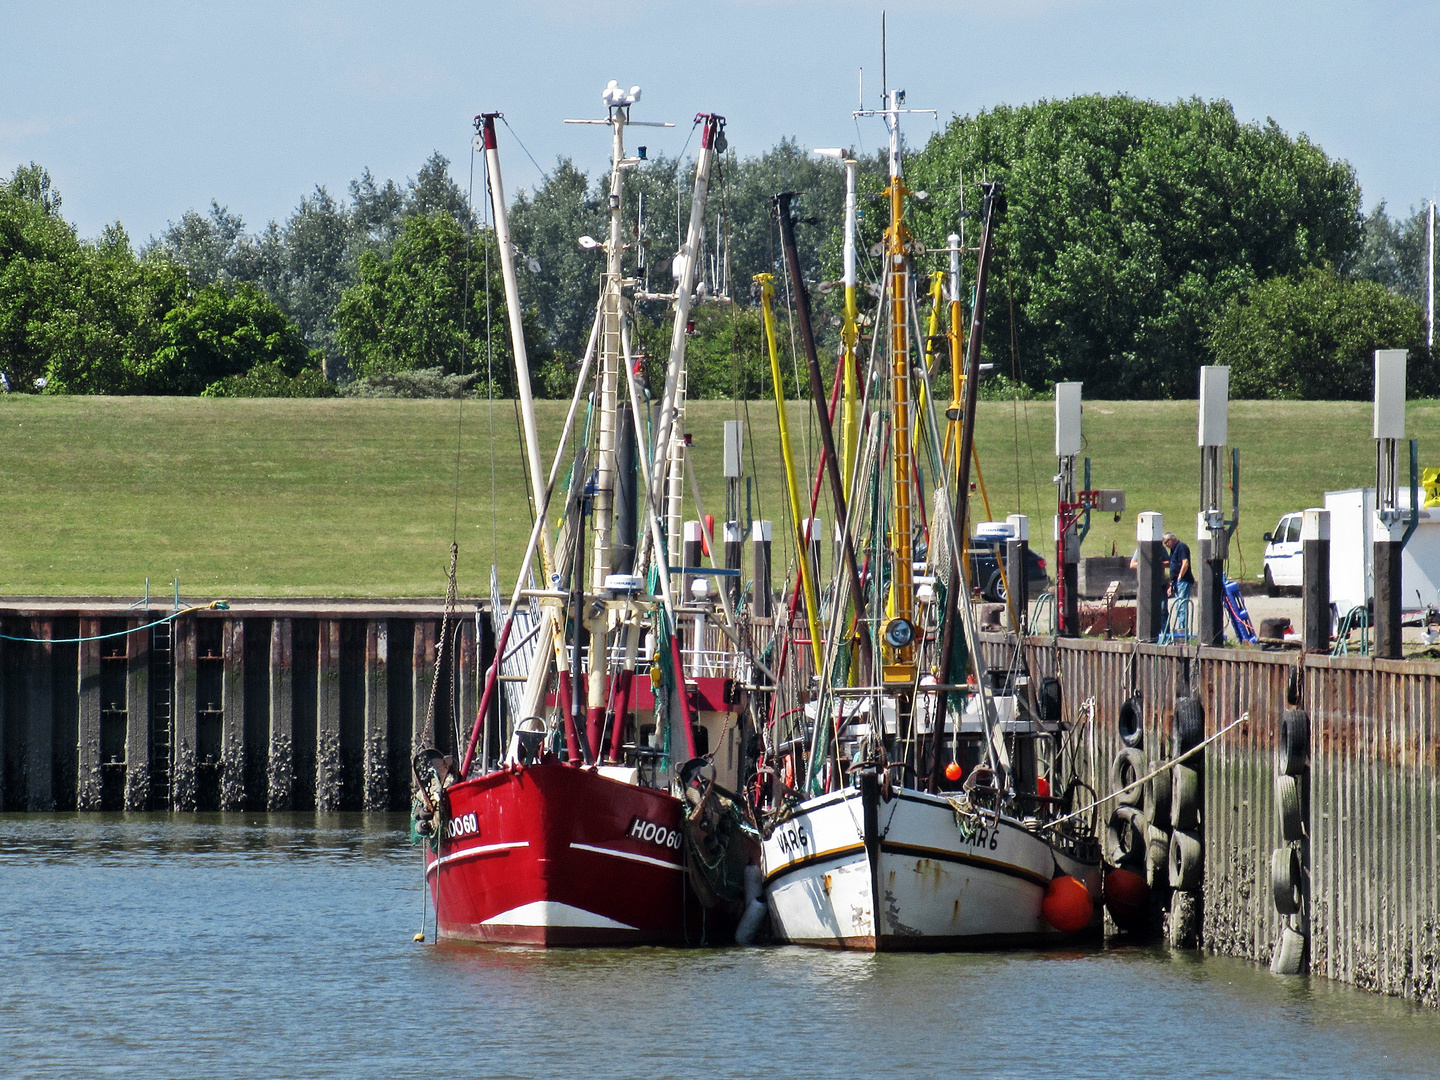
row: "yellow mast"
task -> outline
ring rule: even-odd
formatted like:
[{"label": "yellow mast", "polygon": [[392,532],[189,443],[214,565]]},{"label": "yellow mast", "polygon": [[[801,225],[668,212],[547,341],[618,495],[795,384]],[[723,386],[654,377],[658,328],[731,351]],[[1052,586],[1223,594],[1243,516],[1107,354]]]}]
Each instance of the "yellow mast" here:
[{"label": "yellow mast", "polygon": [[885,249],[890,282],[892,417],[892,464],[891,579],[887,610],[889,616],[884,635],[884,681],[912,683],[914,674],[914,634],[911,495],[913,480],[910,385],[910,344],[908,332],[908,233],[903,220],[904,196],[908,193],[900,174],[898,110],[898,91],[890,91],[886,111],[890,134],[890,181],[885,193],[890,199],[891,224],[887,232]]},{"label": "yellow mast", "polygon": [[788,428],[782,378],[773,316],[774,276],[768,273],[756,274],[754,280],[761,285],[761,308],[770,362],[773,387],[777,411],[777,421],[792,518],[795,528],[797,557],[805,602],[807,622],[816,674],[824,670],[823,646],[820,632],[818,599],[809,559],[807,539],[804,534],[804,520]]}]

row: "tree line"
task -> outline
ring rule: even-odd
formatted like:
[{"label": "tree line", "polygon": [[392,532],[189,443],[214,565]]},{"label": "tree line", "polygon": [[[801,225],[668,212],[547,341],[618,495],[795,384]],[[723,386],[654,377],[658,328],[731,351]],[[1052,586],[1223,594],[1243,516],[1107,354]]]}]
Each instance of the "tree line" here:
[{"label": "tree line", "polygon": [[[1152,102],[1098,94],[958,116],[906,160],[910,205],[918,292],[945,263],[946,235],[965,232],[967,282],[973,282],[982,182],[999,181],[1001,192],[983,354],[996,373],[987,390],[1033,395],[1060,379],[1082,379],[1089,397],[1183,397],[1193,394],[1199,365],[1227,362],[1237,397],[1365,398],[1373,348],[1410,348],[1412,389],[1440,391],[1423,338],[1425,211],[1392,216],[1383,204],[1362,215],[1360,186],[1351,166],[1273,124],[1241,124],[1226,101]],[[514,393],[499,267],[482,186],[472,200],[437,152],[404,184],[363,173],[340,198],[319,186],[284,220],[253,231],[220,203],[189,213],[137,248],[117,221],[95,239],[79,239],[46,172],[32,162],[0,183],[0,372],[11,392],[261,395]],[[752,279],[759,272],[776,273],[779,303],[794,289],[784,276],[771,197],[781,190],[799,191],[797,232],[822,344],[832,354],[837,337],[843,171],[789,140],[757,155],[722,154],[711,182],[701,274],[705,301],[696,306],[689,348],[691,394],[700,397],[768,397],[769,370]],[[532,189],[518,191],[510,209],[533,384],[542,395],[568,395],[593,319],[602,255],[575,242],[606,230],[608,180],[561,159]],[[626,177],[642,296],[672,289],[671,263],[688,219],[693,161],[652,154]],[[885,156],[859,151],[862,273],[872,299],[881,279],[876,249],[887,222]],[[645,377],[658,389],[671,330],[665,301],[639,299],[633,336]],[[786,394],[806,393],[785,337]]]}]

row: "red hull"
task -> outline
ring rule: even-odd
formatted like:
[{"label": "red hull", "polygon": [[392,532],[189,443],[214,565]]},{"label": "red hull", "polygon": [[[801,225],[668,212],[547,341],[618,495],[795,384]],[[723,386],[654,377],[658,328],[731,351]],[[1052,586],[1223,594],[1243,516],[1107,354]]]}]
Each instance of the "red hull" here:
[{"label": "red hull", "polygon": [[440,937],[468,941],[551,946],[674,944],[685,941],[686,879],[680,849],[681,803],[666,792],[627,784],[591,771],[557,763],[505,770],[457,784],[448,789],[448,832],[438,856],[427,849],[427,869]]}]

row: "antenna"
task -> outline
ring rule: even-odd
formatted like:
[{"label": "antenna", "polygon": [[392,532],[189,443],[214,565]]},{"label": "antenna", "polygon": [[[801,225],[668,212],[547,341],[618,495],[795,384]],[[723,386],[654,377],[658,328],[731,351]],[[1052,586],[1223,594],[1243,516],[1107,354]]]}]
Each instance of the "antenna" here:
[{"label": "antenna", "polygon": [[887,101],[888,87],[888,67],[886,27],[886,12],[882,9],[881,15],[882,19],[882,102]]},{"label": "antenna", "polygon": [[857,108],[864,109],[863,100],[863,66],[859,67],[858,84],[858,100]]}]

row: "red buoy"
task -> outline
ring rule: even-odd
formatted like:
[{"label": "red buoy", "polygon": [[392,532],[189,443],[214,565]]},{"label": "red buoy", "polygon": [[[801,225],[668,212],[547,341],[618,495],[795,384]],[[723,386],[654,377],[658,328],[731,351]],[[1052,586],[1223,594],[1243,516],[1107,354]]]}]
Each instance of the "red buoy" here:
[{"label": "red buoy", "polygon": [[712,514],[704,515],[705,527],[701,534],[702,552],[707,558],[711,555],[710,547],[708,538],[713,535],[714,525],[714,519]]},{"label": "red buoy", "polygon": [[1040,776],[1037,780],[1037,796],[1048,798],[1051,793],[1050,785],[1048,779]]},{"label": "red buoy", "polygon": [[953,782],[959,781],[963,775],[963,770],[958,762],[952,761],[945,767],[945,776],[948,781]]},{"label": "red buoy", "polygon": [[1088,927],[1094,913],[1093,903],[1084,884],[1072,876],[1063,874],[1055,877],[1048,884],[1042,904],[1042,913],[1047,922],[1058,931],[1068,934],[1078,933]]},{"label": "red buoy", "polygon": [[1104,893],[1105,905],[1116,925],[1125,930],[1143,928],[1148,918],[1149,887],[1143,874],[1124,868],[1115,868],[1106,872],[1104,879]]}]

